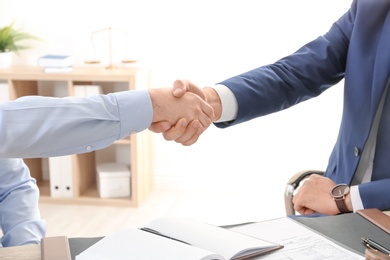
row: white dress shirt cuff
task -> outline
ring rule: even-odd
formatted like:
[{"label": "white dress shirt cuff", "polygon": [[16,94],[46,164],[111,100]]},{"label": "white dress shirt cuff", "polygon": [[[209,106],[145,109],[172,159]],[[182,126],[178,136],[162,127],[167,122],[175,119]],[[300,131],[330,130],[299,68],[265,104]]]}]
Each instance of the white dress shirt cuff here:
[{"label": "white dress shirt cuff", "polygon": [[215,122],[217,123],[231,121],[235,119],[236,119],[238,108],[238,106],[236,98],[232,91],[227,87],[223,85],[219,84],[213,86],[214,89],[218,94],[220,98],[222,106],[222,113],[220,118],[216,121]]},{"label": "white dress shirt cuff", "polygon": [[355,185],[350,187],[350,191],[352,206],[354,212],[358,211],[356,210],[364,209],[363,204],[361,199],[359,190],[358,185]]}]

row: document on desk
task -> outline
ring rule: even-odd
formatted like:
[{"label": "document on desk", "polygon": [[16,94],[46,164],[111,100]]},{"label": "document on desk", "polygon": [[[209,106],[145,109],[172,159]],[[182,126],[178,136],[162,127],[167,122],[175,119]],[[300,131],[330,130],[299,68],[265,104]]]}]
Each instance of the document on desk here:
[{"label": "document on desk", "polygon": [[254,258],[252,259],[271,260],[307,260],[318,259],[337,260],[341,259],[346,260],[356,260],[365,259],[364,257],[346,249],[295,221],[287,217],[259,222],[251,224],[243,225],[237,227],[231,228],[231,230],[255,237],[261,237],[266,238],[278,244],[284,245],[285,247],[268,255],[265,255],[260,258]]},{"label": "document on desk", "polygon": [[167,217],[153,220],[140,229],[130,228],[125,228],[118,231],[111,235],[107,236],[77,256],[75,260],[113,260],[127,259],[148,260],[163,259],[176,260],[237,260],[252,259],[252,257],[271,253],[275,251],[280,250],[283,246],[262,239],[237,233],[230,230],[194,220],[185,218],[171,218]]}]

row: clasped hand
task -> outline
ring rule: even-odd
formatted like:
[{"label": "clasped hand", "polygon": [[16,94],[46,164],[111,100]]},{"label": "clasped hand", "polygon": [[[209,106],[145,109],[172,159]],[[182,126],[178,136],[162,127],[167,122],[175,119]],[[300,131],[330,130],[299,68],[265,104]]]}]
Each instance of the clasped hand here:
[{"label": "clasped hand", "polygon": [[[176,80],[173,85],[173,89],[151,89],[150,92],[152,100],[154,113],[152,123],[149,129],[154,132],[158,133],[162,133],[164,138],[169,141],[175,140],[174,141],[183,145],[188,146],[193,144],[197,141],[199,137],[210,125],[216,119],[215,110],[208,102],[205,91],[201,89],[189,81],[187,80]],[[171,93],[166,100],[162,100],[158,97],[164,93],[165,95],[167,90]]]}]

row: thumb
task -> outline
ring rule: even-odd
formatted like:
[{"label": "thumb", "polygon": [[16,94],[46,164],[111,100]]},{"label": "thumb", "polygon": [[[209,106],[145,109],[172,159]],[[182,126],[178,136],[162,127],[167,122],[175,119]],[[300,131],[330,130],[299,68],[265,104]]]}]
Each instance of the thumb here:
[{"label": "thumb", "polygon": [[188,80],[184,80],[186,79],[182,80],[176,80],[173,85],[173,95],[176,97],[182,97],[185,93],[186,92],[190,92],[195,94],[202,98],[204,100],[206,100],[206,97],[202,89]]},{"label": "thumb", "polygon": [[158,122],[153,123],[149,126],[149,130],[156,133],[162,133],[166,131],[171,128],[171,124],[169,122],[163,121]]}]

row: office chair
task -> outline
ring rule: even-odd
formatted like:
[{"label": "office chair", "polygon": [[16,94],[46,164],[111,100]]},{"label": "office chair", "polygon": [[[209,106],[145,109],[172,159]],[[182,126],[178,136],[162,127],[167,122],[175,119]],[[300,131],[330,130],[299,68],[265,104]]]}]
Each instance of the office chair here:
[{"label": "office chair", "polygon": [[285,207],[286,215],[296,215],[296,214],[292,200],[293,198],[294,192],[299,186],[302,181],[309,176],[313,174],[323,175],[325,171],[311,170],[304,170],[299,172],[298,172],[291,177],[287,183],[284,195]]}]

